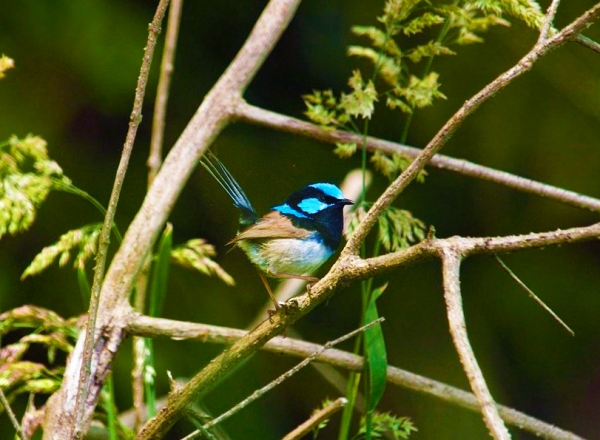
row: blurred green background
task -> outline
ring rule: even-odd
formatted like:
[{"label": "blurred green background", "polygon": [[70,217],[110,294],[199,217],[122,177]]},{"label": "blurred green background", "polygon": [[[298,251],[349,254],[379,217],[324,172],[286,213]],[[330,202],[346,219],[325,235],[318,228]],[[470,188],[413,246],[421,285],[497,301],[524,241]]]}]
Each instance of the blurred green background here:
[{"label": "blurred green background", "polygon": [[[106,204],[127,128],[139,68],[155,1],[3,2],[0,18],[0,51],[15,59],[16,66],[0,84],[0,139],[34,133],[48,140],[51,155],[75,184]],[[589,438],[600,438],[600,251],[596,242],[504,255],[507,264],[577,332],[573,339],[523,293],[489,257],[470,258],[463,267],[462,284],[470,338],[495,398],[500,402]],[[550,55],[479,110],[448,143],[443,153],[600,198],[598,171],[600,163],[600,55],[570,43]],[[332,0],[325,2],[306,0],[245,95],[250,103],[302,118],[302,94],[327,87],[341,92],[357,60],[345,57],[346,46],[360,42],[348,31],[353,24],[373,24],[382,7],[382,1]],[[176,267],[172,271],[164,317],[244,328],[268,299],[256,273],[239,250],[228,252],[225,243],[235,235],[238,215],[228,199],[205,172],[197,171],[190,180],[171,217],[176,244],[201,236],[218,246],[220,264],[235,277],[238,287],[228,288],[220,282]],[[597,221],[597,215],[450,173],[430,169],[425,185],[413,184],[396,203],[436,228],[438,237],[505,235],[585,225]],[[439,264],[431,263],[402,269],[376,281],[376,285],[389,281],[390,287],[379,301],[390,364],[464,388],[468,387],[447,331]],[[331,146],[238,123],[222,132],[213,147],[261,213],[299,187],[314,181],[340,182],[348,170],[359,165],[358,160],[341,161],[331,154]],[[166,146],[172,145],[202,99],[242,44],[266,2],[222,0],[218,2],[192,1],[185,2],[167,121]],[[50,308],[67,318],[85,312],[73,270],[54,267],[39,276],[20,282],[20,274],[42,247],[56,241],[63,232],[100,219],[97,212],[82,200],[60,193],[52,193],[30,232],[0,242],[0,310],[29,303]],[[459,55],[434,61],[447,100],[416,114],[409,137],[410,144],[422,148],[461,103],[518,60],[533,44],[537,35],[516,22],[511,28],[492,29],[483,44],[459,48]],[[339,394],[310,368],[240,413],[224,425],[234,439],[277,439],[299,423],[326,397],[335,398]],[[411,417],[419,430],[412,439],[487,439],[486,429],[478,415],[390,385],[380,409]],[[206,398],[208,407],[217,415],[297,362],[293,359],[260,352]],[[360,317],[360,286],[351,286],[299,322],[294,329],[311,341],[325,342],[355,328]],[[141,126],[119,206],[117,222],[124,231],[140,206],[146,187],[146,160],[160,51],[155,58]],[[155,346],[160,393],[168,390],[166,370],[176,377],[189,377],[223,349],[198,342],[158,341]],[[130,408],[130,343],[118,355],[114,370],[119,409]],[[372,123],[371,135],[397,141],[402,125],[399,115],[381,112]],[[560,27],[596,2],[572,0],[561,5],[556,24]],[[368,195],[373,201],[385,187],[386,180],[378,175]],[[181,438],[191,427],[182,421],[173,431],[171,438]],[[6,417],[2,417],[0,432],[11,432]],[[534,438],[513,428],[514,439]],[[598,25],[585,34],[600,40]],[[335,438],[331,426],[321,438]]]}]

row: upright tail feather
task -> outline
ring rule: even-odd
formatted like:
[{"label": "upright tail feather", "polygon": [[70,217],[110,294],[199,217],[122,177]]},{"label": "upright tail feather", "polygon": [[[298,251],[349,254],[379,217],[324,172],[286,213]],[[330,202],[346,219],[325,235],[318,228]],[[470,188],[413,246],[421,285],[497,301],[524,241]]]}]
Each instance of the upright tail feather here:
[{"label": "upright tail feather", "polygon": [[200,159],[200,163],[219,184],[231,198],[234,204],[240,211],[240,225],[247,226],[255,223],[258,217],[252,205],[247,196],[233,177],[222,163],[211,151],[207,151],[204,156]]}]

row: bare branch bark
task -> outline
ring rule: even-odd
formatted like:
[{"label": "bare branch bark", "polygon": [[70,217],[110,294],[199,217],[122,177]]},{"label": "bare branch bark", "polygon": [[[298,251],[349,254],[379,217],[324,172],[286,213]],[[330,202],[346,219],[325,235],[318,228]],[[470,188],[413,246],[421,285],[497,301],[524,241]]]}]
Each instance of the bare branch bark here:
[{"label": "bare branch bark", "polygon": [[[476,164],[472,162],[443,155],[437,153],[427,165],[436,168],[455,172],[470,177],[494,183],[523,192],[535,195],[583,209],[600,213],[600,199],[594,198],[561,188],[535,181],[503,171]],[[254,106],[243,101],[236,109],[239,118],[245,122],[307,137],[328,143],[354,143],[359,144],[363,142],[363,136],[339,130],[325,129],[315,124]],[[414,158],[423,153],[421,149],[373,137],[366,137],[366,146],[369,151],[379,150],[388,153],[400,153],[408,157]]]},{"label": "bare branch bark", "polygon": [[315,413],[307,420],[286,435],[282,440],[299,440],[309,433],[322,422],[331,418],[332,415],[342,409],[347,403],[347,399],[343,398],[339,398]]},{"label": "bare branch bark", "polygon": [[162,163],[162,154],[164,134],[166,119],[166,113],[170,87],[172,76],[182,8],[183,4],[183,0],[171,0],[169,11],[163,56],[161,63],[160,74],[155,103],[152,127],[152,133],[150,147],[150,152],[147,164],[149,169],[148,180],[148,185],[151,185]]},{"label": "bare branch bark", "polygon": [[[247,406],[260,398],[265,394],[281,384],[307,366],[321,355],[321,354],[344,341],[354,337],[377,323],[380,323],[385,319],[379,318],[371,322],[340,337],[328,342],[312,353],[305,357],[302,361],[261,388],[256,390],[249,396],[219,416],[204,424],[202,432],[205,431],[232,416]],[[202,431],[201,430],[198,430],[185,437],[193,438]]]},{"label": "bare branch bark", "polygon": [[589,226],[556,231],[499,237],[451,237],[444,239],[427,239],[404,250],[372,258],[362,259],[355,257],[350,257],[344,260],[346,267],[345,277],[349,280],[358,280],[381,274],[399,267],[429,259],[436,258],[445,247],[450,246],[459,248],[464,258],[471,255],[502,253],[534,248],[593,240],[600,238],[600,222]]},{"label": "bare branch bark", "polygon": [[499,440],[509,440],[511,437],[499,414],[498,410],[485,381],[483,374],[477,362],[468,338],[462,302],[460,283],[460,266],[462,257],[459,250],[449,246],[443,249],[441,256],[442,260],[444,293],[451,336],[462,365],[481,410],[484,421],[494,439]]},{"label": "bare branch bark", "polygon": [[[170,338],[176,340],[191,339],[204,343],[231,344],[247,336],[248,331],[205,324],[185,322],[139,315],[134,317],[126,329],[128,333],[139,336],[157,338]],[[411,390],[472,411],[480,411],[479,406],[473,394],[432,379],[392,366],[387,367],[387,379],[391,384]],[[583,440],[581,437],[506,406],[498,405],[501,417],[506,423],[547,439],[558,440]],[[320,345],[288,337],[274,337],[261,348],[267,351],[305,358],[319,349]],[[364,361],[362,357],[342,350],[330,349],[318,356],[315,361],[350,371],[363,372]]]},{"label": "bare branch bark", "polygon": [[[165,40],[153,116],[149,155],[147,160],[148,172],[148,188],[151,186],[162,164],[164,131],[166,122],[166,114],[180,23],[183,0],[171,0],[169,10]],[[144,381],[147,356],[146,341],[140,338],[134,337],[132,345],[133,349],[132,386],[133,406],[136,410],[134,431],[137,432],[141,427],[146,419],[144,413],[144,394],[145,390]],[[147,258],[136,283],[135,296],[133,301],[135,310],[144,313],[144,308],[146,303],[148,280],[150,269],[151,258]]]}]

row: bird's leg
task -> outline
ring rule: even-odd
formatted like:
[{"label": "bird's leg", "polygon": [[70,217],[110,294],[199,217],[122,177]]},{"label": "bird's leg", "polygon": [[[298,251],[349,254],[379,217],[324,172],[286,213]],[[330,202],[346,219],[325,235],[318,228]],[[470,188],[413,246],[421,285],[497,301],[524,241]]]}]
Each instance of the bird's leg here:
[{"label": "bird's leg", "polygon": [[258,272],[261,279],[273,303],[275,307],[275,312],[277,312],[280,308],[280,306],[276,298],[271,289],[267,279],[266,278],[262,272]]}]

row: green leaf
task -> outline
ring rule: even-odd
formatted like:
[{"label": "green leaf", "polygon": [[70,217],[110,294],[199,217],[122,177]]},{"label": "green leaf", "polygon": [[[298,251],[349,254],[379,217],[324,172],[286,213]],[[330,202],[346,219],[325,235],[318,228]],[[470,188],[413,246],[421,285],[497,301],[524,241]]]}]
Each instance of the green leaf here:
[{"label": "green leaf", "polygon": [[405,102],[400,98],[388,94],[386,97],[386,106],[392,110],[398,108],[404,113],[409,114],[413,114],[413,109]]},{"label": "green leaf", "polygon": [[396,87],[399,83],[401,76],[402,70],[400,57],[391,57],[370,48],[359,46],[350,46],[347,51],[348,55],[361,57],[371,61],[379,77],[392,87]]},{"label": "green leaf", "polygon": [[[367,362],[369,386],[369,393],[367,407],[368,411],[374,410],[383,396],[386,384],[387,362],[387,357],[385,343],[383,333],[381,328],[381,324],[377,324],[365,330],[365,351]],[[375,321],[379,318],[376,301],[383,293],[388,285],[386,284],[376,289],[371,293],[365,313],[365,324]]]},{"label": "green leaf", "polygon": [[544,19],[544,14],[541,9],[539,4],[534,0],[498,0],[492,1],[488,0],[486,3],[497,4],[499,3],[502,10],[516,18],[521,20],[530,27],[534,29],[540,30]]},{"label": "green leaf", "polygon": [[337,99],[331,90],[320,91],[316,90],[311,94],[303,95],[302,97],[307,108],[305,115],[314,122],[325,127],[336,127],[342,125],[347,122],[347,117],[338,110],[339,105]]},{"label": "green leaf", "polygon": [[378,17],[378,21],[382,22],[390,35],[395,35],[400,31],[401,23],[412,13],[414,9],[422,0],[386,0],[384,7],[384,14],[380,17]]},{"label": "green leaf", "polygon": [[6,144],[0,144],[0,239],[7,233],[11,235],[27,230],[34,222],[38,209],[47,197],[55,182],[71,183],[69,179],[65,177],[57,163],[49,159],[46,142],[40,137],[29,135],[22,140],[13,135]]},{"label": "green leaf", "polygon": [[160,240],[156,257],[152,269],[149,302],[149,315],[155,317],[159,315],[163,307],[166,292],[172,245],[172,225],[167,223]]}]

